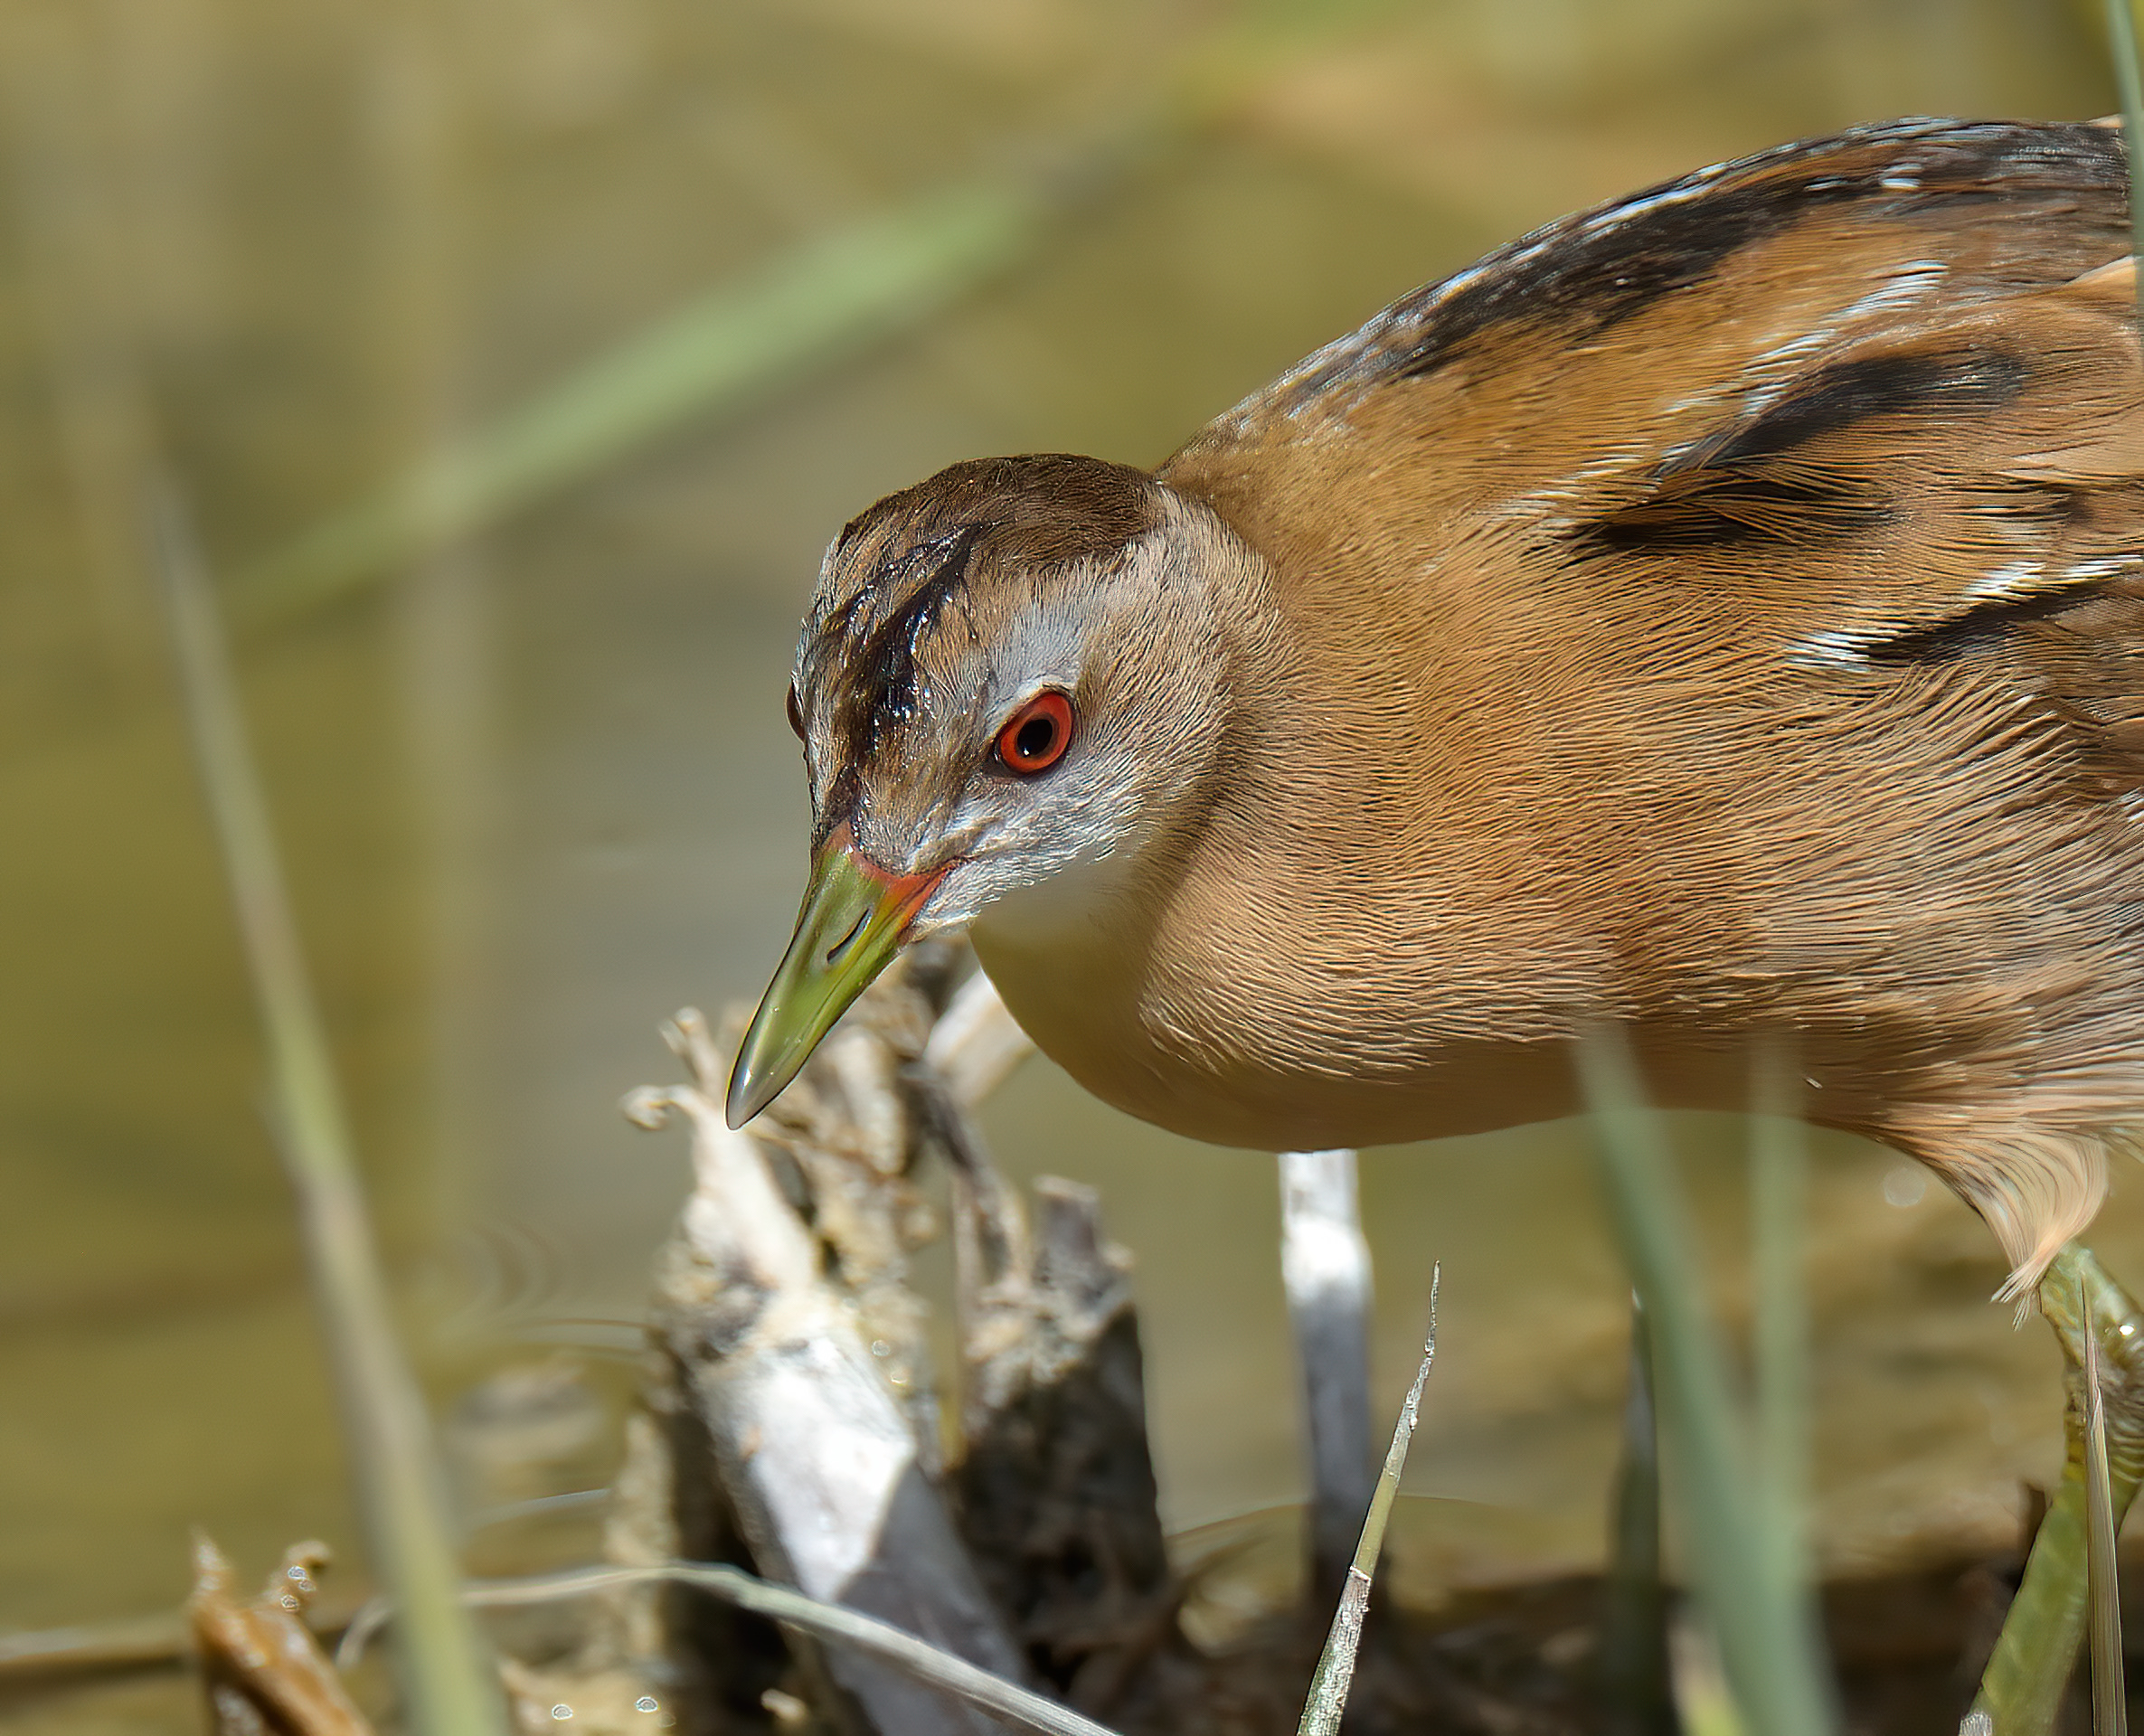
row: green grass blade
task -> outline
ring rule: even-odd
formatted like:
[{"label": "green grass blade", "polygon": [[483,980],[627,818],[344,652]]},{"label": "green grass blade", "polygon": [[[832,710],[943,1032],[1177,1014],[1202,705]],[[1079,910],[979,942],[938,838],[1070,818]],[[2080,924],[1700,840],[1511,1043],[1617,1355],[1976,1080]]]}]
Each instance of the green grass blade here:
[{"label": "green grass blade", "polygon": [[1807,1501],[1809,1419],[1807,1305],[1801,1274],[1807,1187],[1806,1137],[1795,1111],[1789,1057],[1776,1052],[1761,1057],[1751,1127],[1751,1211],[1755,1436],[1771,1549],[1789,1584],[1806,1589],[1809,1580],[1804,1516]]},{"label": "green grass blade", "polygon": [[1619,1033],[1601,1031],[1580,1047],[1581,1079],[1594,1118],[1612,1217],[1635,1282],[1652,1320],[1661,1412],[1676,1470],[1695,1585],[1745,1726],[1755,1736],[1818,1736],[1835,1727],[1828,1680],[1810,1613],[1769,1542],[1765,1498],[1753,1487],[1730,1394],[1726,1359],[1705,1299],[1694,1235],[1655,1116],[1643,1103],[1633,1062]]},{"label": "green grass blade", "polygon": [[324,1026],[314,999],[213,595],[175,500],[153,501],[155,546],[197,766],[222,854],[266,1038],[281,1154],[296,1198],[304,1250],[324,1328],[361,1515],[374,1571],[410,1618],[399,1631],[397,1660],[410,1727],[422,1736],[480,1736],[505,1729],[497,1678],[459,1598],[460,1575],[423,1401],[397,1343]]},{"label": "green grass blade", "polygon": [[1417,1422],[1421,1397],[1436,1353],[1438,1294],[1440,1281],[1440,1261],[1432,1266],[1429,1324],[1423,1355],[1398,1419],[1321,1657],[1315,1672],[1299,1728],[1299,1736],[1337,1736],[1345,1712],[1378,1558]]},{"label": "green grass blade", "polygon": [[1675,1736],[1677,1725],[1669,1654],[1669,1600],[1662,1576],[1659,1470],[1654,1374],[1649,1327],[1641,1301],[1632,1294],[1629,1385],[1624,1410],[1622,1449],[1613,1494],[1610,1559],[1603,1589],[1599,1675],[1605,1727],[1616,1736]]},{"label": "green grass blade", "polygon": [[732,284],[721,286],[585,365],[235,575],[234,598],[244,608],[271,614],[324,601],[406,563],[442,542],[469,533],[600,468],[685,421],[720,417],[927,317],[1019,263],[1063,212],[1099,196],[1132,164],[1223,118],[1260,83],[1321,43],[1397,13],[1395,0],[1302,5],[1290,3],[1248,9],[1165,60],[1147,98],[1122,108],[1099,128],[1025,155],[1025,166],[946,184],[799,246]]},{"label": "green grass blade", "polygon": [[1675,1635],[1674,1659],[1675,1697],[1680,1736],[1747,1736],[1747,1729],[1724,1676],[1715,1646],[1709,1635],[1700,1625],[1685,1622]]},{"label": "green grass blade", "polygon": [[2092,1677],[2094,1736],[2126,1736],[2126,1699],[2120,1621],[2117,1536],[2109,1458],[2105,1399],[2101,1380],[2095,1323],[2087,1297],[2083,1334],[2084,1477],[2088,1525],[2086,1535],[2090,1607]]},{"label": "green grass blade", "polygon": [[[2062,1482],[2035,1538],[2024,1576],[1983,1676],[1974,1705],[1994,1736],[2045,1736],[2055,1728],[2086,1628],[2090,1604],[2086,1419],[2082,1403],[2072,1403],[2065,1422],[2067,1450]],[[2144,1473],[2144,1310],[2108,1275],[2087,1249],[2073,1242],[2057,1254],[2037,1292],[2039,1306],[2061,1341],[2073,1380],[2085,1364],[2088,1322],[2094,1360],[2115,1374],[2103,1412],[2110,1505],[2117,1527],[2133,1500]]]}]

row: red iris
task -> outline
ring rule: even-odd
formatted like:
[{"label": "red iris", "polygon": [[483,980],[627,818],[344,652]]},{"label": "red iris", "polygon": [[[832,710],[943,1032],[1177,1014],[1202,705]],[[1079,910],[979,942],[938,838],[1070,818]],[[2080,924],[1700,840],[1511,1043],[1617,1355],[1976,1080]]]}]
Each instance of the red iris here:
[{"label": "red iris", "polygon": [[1002,764],[1016,773],[1030,776],[1044,771],[1056,763],[1068,749],[1073,733],[1074,715],[1071,702],[1064,694],[1053,691],[1040,693],[1022,706],[1005,724],[996,737],[996,755]]}]

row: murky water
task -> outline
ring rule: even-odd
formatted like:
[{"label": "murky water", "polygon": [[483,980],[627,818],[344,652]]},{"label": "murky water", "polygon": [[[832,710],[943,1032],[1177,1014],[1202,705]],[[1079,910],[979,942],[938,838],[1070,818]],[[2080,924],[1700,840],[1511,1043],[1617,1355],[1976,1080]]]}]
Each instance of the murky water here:
[{"label": "murky water", "polygon": [[[1043,0],[795,0],[709,8],[675,0],[0,0],[5,265],[0,283],[0,1627],[43,1627],[170,1604],[196,1522],[254,1572],[298,1534],[352,1540],[329,1408],[260,1098],[259,1051],[224,898],[187,765],[136,526],[144,474],[160,468],[187,493],[218,568],[237,574],[455,430],[477,427],[643,324],[827,227],[1128,104],[1227,13]],[[325,608],[241,624],[241,666],[303,917],[417,1344],[486,1502],[601,1477],[601,1443],[489,1452],[471,1383],[568,1347],[594,1359],[595,1415],[614,1401],[645,1266],[683,1186],[682,1147],[626,1127],[617,1095],[671,1069],[654,1028],[671,1009],[755,994],[783,940],[800,874],[804,797],[780,705],[796,614],[826,538],[862,504],[959,456],[1061,448],[1151,462],[1212,412],[1399,292],[1557,211],[1775,139],[1901,111],[2081,116],[2111,106],[2086,14],[2028,5],[1479,3],[1309,20],[1204,130],[1045,238],[1025,265],[914,328],[652,443],[444,555]],[[1578,1134],[1562,1127],[1365,1156],[1364,1190],[1380,1281],[1379,1379],[1391,1403],[1412,1362],[1431,1259],[1445,1260],[1445,1343],[1411,1481],[1408,1571],[1421,1587],[1566,1565],[1594,1551],[1621,1378],[1622,1286]],[[2051,1347],[1981,1302],[1998,1273],[1978,1226],[1877,1152],[1824,1141],[1816,1187],[1822,1538],[1841,1563],[2009,1525],[2017,1478],[2053,1474],[2057,1392]],[[1139,1265],[1156,1431],[1171,1520],[1188,1528],[1291,1498],[1299,1482],[1268,1162],[1192,1147],[1113,1116],[1037,1064],[990,1111],[1007,1162],[1092,1179]],[[1736,1129],[1691,1121],[1692,1177],[1730,1277],[1742,1234]],[[161,1689],[21,1715],[21,1728],[185,1728]],[[2116,1269],[2144,1278],[2144,1189],[2129,1176],[2096,1241]],[[586,1547],[569,1525],[527,1550]]]}]

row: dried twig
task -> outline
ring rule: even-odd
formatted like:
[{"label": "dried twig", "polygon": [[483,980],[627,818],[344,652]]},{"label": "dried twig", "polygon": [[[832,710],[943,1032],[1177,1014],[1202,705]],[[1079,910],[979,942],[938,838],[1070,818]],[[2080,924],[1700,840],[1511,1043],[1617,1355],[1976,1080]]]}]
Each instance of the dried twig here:
[{"label": "dried twig", "polygon": [[[988,1033],[971,978],[907,1075],[922,1125],[945,1154],[951,1175],[962,1370],[962,1454],[950,1477],[959,1527],[980,1571],[1039,1672],[1069,1698],[1096,1710],[1113,1705],[1137,1670],[1181,1643],[1175,1619],[1180,1592],[1171,1571],[1146,1429],[1143,1360],[1127,1253],[1107,1238],[1094,1190],[1052,1176],[1036,1179],[1032,1231],[1024,1202],[998,1172],[966,1108],[1025,1046]],[[968,1082],[965,1099],[936,1068],[940,1060]],[[985,1009],[1016,1034],[991,990]]]},{"label": "dried twig", "polygon": [[1395,1428],[1338,1605],[1311,1684],[1299,1729],[1299,1736],[1336,1736],[1345,1712],[1377,1561],[1418,1418],[1421,1399],[1435,1358],[1440,1261],[1432,1267],[1429,1324],[1424,1352]]},{"label": "dried twig", "polygon": [[316,1591],[316,1577],[329,1557],[325,1544],[305,1542],[289,1550],[259,1597],[242,1605],[231,1595],[231,1565],[206,1534],[196,1533],[194,1548],[195,1578],[186,1613],[197,1651],[213,1724],[222,1736],[247,1736],[273,1730],[286,1736],[373,1736],[372,1726],[356,1708],[301,1617]]}]

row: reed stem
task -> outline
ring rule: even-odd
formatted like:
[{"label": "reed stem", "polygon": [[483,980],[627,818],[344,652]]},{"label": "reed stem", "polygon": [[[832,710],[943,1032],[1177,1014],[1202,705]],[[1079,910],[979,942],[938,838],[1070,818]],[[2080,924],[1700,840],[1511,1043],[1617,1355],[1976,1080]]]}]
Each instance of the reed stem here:
[{"label": "reed stem", "polygon": [[1745,1726],[1755,1736],[1822,1736],[1836,1726],[1829,1685],[1810,1611],[1771,1543],[1769,1498],[1756,1495],[1732,1399],[1725,1355],[1705,1298],[1695,1236],[1655,1115],[1643,1102],[1633,1061],[1620,1033],[1603,1030],[1580,1047],[1580,1066],[1617,1229],[1636,1287],[1651,1318],[1661,1417],[1681,1489],[1680,1506],[1698,1596],[1717,1640],[1722,1664]]},{"label": "reed stem", "polygon": [[424,1403],[397,1341],[324,1025],[315,1001],[213,593],[176,498],[161,491],[150,501],[151,526],[197,768],[220,847],[266,1039],[279,1148],[295,1195],[302,1242],[323,1326],[362,1522],[376,1572],[408,1617],[398,1629],[397,1663],[410,1727],[420,1736],[479,1736],[505,1730],[497,1677],[460,1599],[460,1574]]},{"label": "reed stem", "polygon": [[1807,1195],[1806,1134],[1796,1114],[1790,1066],[1785,1054],[1761,1056],[1753,1096],[1750,1169],[1755,1435],[1761,1484],[1769,1501],[1767,1525],[1780,1572],[1806,1600],[1810,1579],[1805,1515],[1808,1499],[1809,1415],[1807,1305],[1802,1269]]},{"label": "reed stem", "polygon": [[2094,1736],[2126,1736],[2127,1725],[2117,1547],[2118,1523],[2113,1513],[2107,1442],[2106,1410],[2094,1325],[2088,1296],[2085,1306],[2085,1329],[2083,1335],[2087,1562],[2090,1597],[2091,1662]]},{"label": "reed stem", "polygon": [[1994,1736],[2043,1736],[2054,1730],[2085,1630],[2090,1602],[2087,1469],[2089,1445],[2083,1381],[2088,1319],[2095,1360],[2111,1374],[2104,1413],[2109,1513],[2118,1527],[2144,1478],[2144,1313],[2083,1245],[2072,1242],[2057,1255],[2037,1290],[2039,1306],[2059,1337],[2069,1366],[2071,1398],[2066,1420],[2067,1452],[2062,1483],[2034,1540],[2023,1579],[1981,1681],[1973,1709]]},{"label": "reed stem", "polygon": [[1660,1481],[1654,1371],[1648,1324],[1641,1300],[1632,1293],[1629,1385],[1623,1414],[1622,1448],[1614,1486],[1609,1563],[1603,1589],[1599,1676],[1606,1727],[1616,1736],[1675,1736],[1679,1727],[1672,1688],[1667,1591],[1662,1577]]}]

